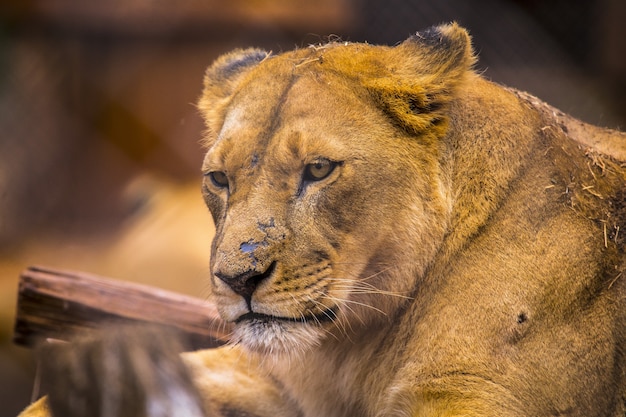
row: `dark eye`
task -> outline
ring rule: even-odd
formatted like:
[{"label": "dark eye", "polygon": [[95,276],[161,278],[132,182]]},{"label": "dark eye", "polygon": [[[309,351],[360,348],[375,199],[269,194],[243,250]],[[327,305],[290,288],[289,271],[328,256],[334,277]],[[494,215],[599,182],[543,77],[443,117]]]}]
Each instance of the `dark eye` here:
[{"label": "dark eye", "polygon": [[337,163],[326,159],[323,159],[307,165],[306,166],[304,172],[304,177],[303,177],[305,181],[318,181],[322,180],[330,175],[336,167]]},{"label": "dark eye", "polygon": [[227,176],[224,172],[220,171],[212,171],[214,172],[209,172],[207,175],[213,184],[214,185],[219,188],[227,188],[229,185],[228,177]]}]

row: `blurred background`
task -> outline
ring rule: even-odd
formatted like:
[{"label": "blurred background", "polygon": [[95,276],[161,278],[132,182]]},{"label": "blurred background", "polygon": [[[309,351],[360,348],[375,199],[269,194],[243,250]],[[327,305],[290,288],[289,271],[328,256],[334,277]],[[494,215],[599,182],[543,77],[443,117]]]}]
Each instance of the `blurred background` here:
[{"label": "blurred background", "polygon": [[204,70],[218,55],[237,47],[258,46],[277,52],[336,39],[393,45],[433,24],[456,20],[470,30],[480,59],[478,69],[491,79],[532,93],[586,122],[617,128],[626,126],[626,4],[625,0],[432,0],[228,0],[195,0],[172,2],[161,0],[111,0],[104,2],[69,0],[5,0],[0,5],[0,417],[13,416],[30,401],[34,371],[32,351],[11,344],[19,272],[33,264],[85,271],[148,284],[201,297],[205,294],[209,251],[213,227],[199,194],[202,122],[194,105],[200,93]]}]

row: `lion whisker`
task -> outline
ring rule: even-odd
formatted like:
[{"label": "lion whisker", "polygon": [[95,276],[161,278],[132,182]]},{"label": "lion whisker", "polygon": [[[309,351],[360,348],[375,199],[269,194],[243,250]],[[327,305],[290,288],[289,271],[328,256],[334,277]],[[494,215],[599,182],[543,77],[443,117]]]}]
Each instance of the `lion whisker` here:
[{"label": "lion whisker", "polygon": [[328,298],[334,301],[338,304],[343,304],[347,307],[348,307],[348,303],[359,306],[371,309],[384,315],[387,316],[387,313],[386,313],[382,310],[369,304],[353,300],[347,299],[338,299],[334,297],[327,295]]},{"label": "lion whisker", "polygon": [[363,288],[356,287],[348,285],[337,285],[333,288],[343,290],[349,290],[351,294],[362,294],[381,295],[400,298],[405,299],[414,299],[414,297],[402,294],[389,291],[375,289]]},{"label": "lion whisker", "polygon": [[350,292],[353,294],[366,294],[383,295],[395,297],[405,299],[414,299],[414,297],[404,295],[386,291],[375,291],[361,290],[357,289]]},{"label": "lion whisker", "polygon": [[407,299],[413,299],[413,297],[403,294],[396,292],[385,290],[380,289],[373,285],[369,283],[358,281],[352,281],[347,279],[337,278],[326,278],[327,280],[340,283],[334,285],[334,288],[341,289],[350,290],[351,293],[358,294],[364,294],[383,295]]},{"label": "lion whisker", "polygon": [[[338,319],[337,315],[333,311],[328,309],[325,305],[312,297],[308,296],[309,301],[315,304],[331,322],[337,324],[343,334],[348,337],[348,333],[344,323]],[[331,332],[325,329],[324,328],[325,333],[329,334],[339,341],[339,338]],[[316,316],[317,315],[313,315],[318,324],[322,325],[321,324]],[[319,326],[322,328],[324,326]]]}]

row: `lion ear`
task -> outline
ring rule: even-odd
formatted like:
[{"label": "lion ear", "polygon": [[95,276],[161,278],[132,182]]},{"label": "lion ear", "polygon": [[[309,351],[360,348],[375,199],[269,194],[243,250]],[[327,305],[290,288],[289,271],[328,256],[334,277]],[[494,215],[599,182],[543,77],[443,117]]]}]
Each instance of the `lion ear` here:
[{"label": "lion ear", "polygon": [[446,24],[447,25],[434,26],[424,31],[416,33],[397,47],[416,68],[419,72],[432,73],[442,78],[442,81],[454,82],[471,68],[475,61],[471,40],[467,31],[456,23]]},{"label": "lion ear", "polygon": [[447,25],[435,26],[414,35],[390,51],[394,64],[391,77],[372,80],[369,87],[385,111],[402,126],[413,133],[419,134],[427,131],[440,137],[446,129],[447,121],[447,105],[454,97],[458,87],[468,74],[472,73],[472,67],[475,61],[470,38],[466,30],[455,23]]},{"label": "lion ear", "polygon": [[213,132],[218,132],[223,121],[225,106],[241,81],[247,73],[270,55],[270,53],[259,49],[238,49],[220,57],[207,69],[204,80],[204,88],[202,96],[199,101],[198,106],[204,118],[208,128]]}]

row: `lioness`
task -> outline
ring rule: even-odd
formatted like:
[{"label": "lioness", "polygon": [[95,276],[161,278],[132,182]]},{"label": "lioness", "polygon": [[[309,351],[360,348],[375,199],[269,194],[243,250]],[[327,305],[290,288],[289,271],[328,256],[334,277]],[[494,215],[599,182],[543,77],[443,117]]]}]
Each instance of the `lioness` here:
[{"label": "lioness", "polygon": [[[394,47],[338,42],[277,55],[254,49],[235,51],[218,59],[208,70],[199,107],[207,122],[203,193],[217,228],[211,252],[211,295],[225,321],[233,323],[232,346],[183,355],[208,416],[309,417],[370,416],[624,416],[626,409],[626,134],[589,126],[565,115],[529,95],[488,82],[472,70],[475,59],[467,32],[454,23],[425,30]],[[24,413],[28,416],[46,415],[45,403],[39,402]]]}]

